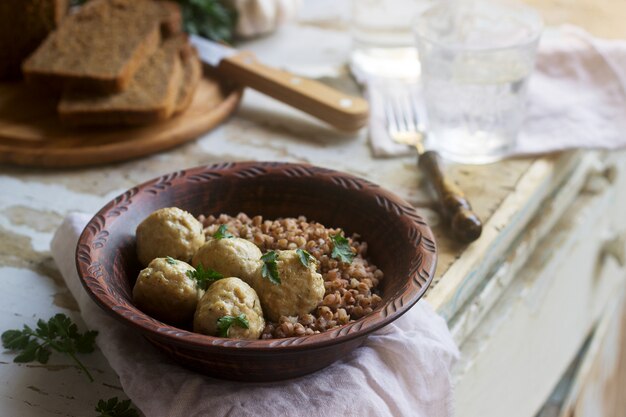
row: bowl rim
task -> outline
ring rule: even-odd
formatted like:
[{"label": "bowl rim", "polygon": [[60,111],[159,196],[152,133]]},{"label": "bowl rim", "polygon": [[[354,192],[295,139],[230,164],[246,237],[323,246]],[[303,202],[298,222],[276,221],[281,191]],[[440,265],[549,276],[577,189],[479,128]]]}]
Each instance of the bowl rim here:
[{"label": "bowl rim", "polygon": [[[349,341],[364,336],[393,322],[410,309],[424,294],[434,278],[437,260],[437,249],[432,231],[413,206],[389,191],[365,179],[343,172],[302,163],[242,161],[210,164],[169,173],[144,182],[128,190],[107,203],[92,217],[83,230],[78,240],[75,256],[77,272],[82,285],[97,305],[122,323],[138,330],[145,336],[187,348],[210,351],[231,348],[238,352],[272,352],[314,349]],[[105,227],[124,214],[132,203],[133,196],[145,192],[155,195],[164,189],[186,181],[214,180],[216,175],[225,173],[242,177],[280,174],[290,177],[297,176],[322,177],[336,186],[355,190],[366,188],[375,194],[376,203],[389,212],[402,217],[414,225],[414,245],[416,252],[404,291],[399,291],[369,314],[357,320],[317,334],[275,339],[243,339],[223,338],[206,335],[179,328],[160,321],[141,311],[130,302],[123,304],[116,300],[104,278],[107,273],[95,256],[104,249],[109,234]]]}]

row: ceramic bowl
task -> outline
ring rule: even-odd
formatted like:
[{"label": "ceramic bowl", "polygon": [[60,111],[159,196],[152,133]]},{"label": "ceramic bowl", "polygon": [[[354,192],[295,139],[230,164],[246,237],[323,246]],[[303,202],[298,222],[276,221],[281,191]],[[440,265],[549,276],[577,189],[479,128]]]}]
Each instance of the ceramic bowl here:
[{"label": "ceramic bowl", "polygon": [[[432,232],[423,219],[410,204],[379,186],[368,181],[348,174],[304,164],[261,162],[228,162],[170,173],[130,189],[103,207],[90,221],[80,237],[76,252],[77,269],[84,288],[103,310],[122,323],[139,332],[154,345],[188,368],[216,377],[249,381],[270,381],[296,377],[324,368],[363,343],[368,334],[394,321],[411,308],[425,292],[434,275],[437,253]],[[136,257],[135,229],[144,218],[158,208],[177,206],[197,216],[224,213],[235,215],[241,211],[251,216],[259,214],[270,219],[303,215],[330,227],[342,227],[347,235],[358,232],[368,244],[368,256],[385,274],[380,284],[382,304],[370,314],[358,320],[322,333],[307,336],[265,340],[246,340],[211,337],[168,325],[145,314],[132,304],[132,287],[141,268]]]}]

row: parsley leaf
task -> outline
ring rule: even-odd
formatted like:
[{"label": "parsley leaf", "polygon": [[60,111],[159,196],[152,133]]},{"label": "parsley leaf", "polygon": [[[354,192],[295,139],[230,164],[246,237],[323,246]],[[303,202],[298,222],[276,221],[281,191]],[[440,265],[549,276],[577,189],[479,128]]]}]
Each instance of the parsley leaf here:
[{"label": "parsley leaf", "polygon": [[228,233],[227,226],[223,224],[219,226],[218,230],[214,233],[212,237],[217,240],[225,238],[232,238],[235,236],[229,232]]},{"label": "parsley leaf", "polygon": [[351,263],[355,255],[352,250],[349,240],[340,234],[330,235],[331,240],[333,244],[333,250],[330,256],[344,263]]},{"label": "parsley leaf", "polygon": [[228,315],[219,318],[217,321],[218,337],[228,337],[229,330],[232,325],[235,325],[242,328],[247,329],[249,328],[249,323],[245,314],[241,314],[235,317]]},{"label": "parsley leaf", "polygon": [[165,259],[168,264],[173,265],[177,264],[178,262],[177,260],[169,256],[168,255]]},{"label": "parsley leaf", "polygon": [[184,21],[185,31],[189,33],[196,34],[218,41],[232,41],[234,29],[237,19],[237,15],[236,11],[224,5],[222,1],[218,0],[177,0],[181,7]]},{"label": "parsley leaf", "polygon": [[195,270],[188,270],[186,273],[188,277],[196,281],[199,288],[206,290],[210,284],[225,277],[222,274],[216,271],[209,267],[208,266],[205,270],[202,264],[199,264]]},{"label": "parsley leaf", "polygon": [[310,253],[305,250],[299,248],[295,250],[298,255],[300,260],[300,261],[303,266],[308,267],[310,261],[314,261],[313,257]]},{"label": "parsley leaf", "polygon": [[264,263],[262,269],[262,277],[269,279],[271,283],[277,285],[281,284],[281,280],[279,276],[277,264],[277,260],[278,254],[274,251],[269,251],[260,258]]},{"label": "parsley leaf", "polygon": [[17,363],[25,363],[35,361],[46,364],[53,350],[68,355],[87,376],[92,383],[94,379],[82,362],[77,358],[76,353],[92,353],[95,348],[95,339],[98,333],[97,331],[88,331],[80,334],[76,325],[65,314],[58,314],[46,321],[39,319],[35,330],[25,324],[22,330],[13,329],[5,331],[1,336],[3,347],[20,352],[13,360]]},{"label": "parsley leaf", "polygon": [[99,400],[97,405],[95,411],[99,413],[98,417],[139,417],[139,414],[137,410],[131,407],[131,401],[129,400],[119,401],[117,397],[114,397],[107,400]]}]

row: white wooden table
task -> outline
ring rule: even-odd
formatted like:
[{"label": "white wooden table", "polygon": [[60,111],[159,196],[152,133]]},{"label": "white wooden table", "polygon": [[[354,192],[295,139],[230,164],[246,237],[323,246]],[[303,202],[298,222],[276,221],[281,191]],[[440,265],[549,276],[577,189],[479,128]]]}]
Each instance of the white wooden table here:
[{"label": "white wooden table", "polygon": [[[575,416],[598,416],[599,407],[617,407],[618,400],[597,401],[608,381],[623,381],[626,370],[609,364],[624,353],[618,349],[622,324],[619,315],[626,272],[618,257],[623,254],[626,225],[626,153],[571,152],[548,158],[513,160],[481,167],[451,166],[448,172],[461,185],[486,224],[482,239],[465,248],[446,238],[412,157],[376,160],[370,155],[365,132],[354,135],[341,135],[282,105],[253,92],[246,92],[241,110],[223,126],[192,143],[164,153],[130,162],[87,169],[47,171],[0,166],[0,330],[17,328],[62,311],[81,323],[80,315],[49,254],[49,241],[64,215],[72,211],[93,212],[125,189],[165,172],[223,160],[281,160],[307,162],[356,174],[385,186],[422,209],[435,231],[440,252],[437,277],[426,298],[447,320],[464,356],[455,373],[458,416],[533,416],[545,402],[593,329],[597,327],[595,337],[579,371],[566,406]],[[81,357],[97,379],[90,384],[66,358],[54,354],[49,364],[13,364],[14,353],[4,352],[0,354],[0,416],[90,416],[99,398],[125,397],[116,375],[99,352]],[[345,67],[350,46],[345,20],[341,19],[348,2],[315,1],[306,3],[300,23],[283,28],[276,35],[246,44],[264,61],[304,75],[320,78],[351,92],[355,87]]]}]

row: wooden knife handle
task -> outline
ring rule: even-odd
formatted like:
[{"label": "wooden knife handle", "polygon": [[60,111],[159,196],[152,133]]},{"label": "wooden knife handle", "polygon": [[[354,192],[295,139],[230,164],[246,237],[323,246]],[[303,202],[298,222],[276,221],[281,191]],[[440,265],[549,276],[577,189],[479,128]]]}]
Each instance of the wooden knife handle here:
[{"label": "wooden knife handle", "polygon": [[464,242],[468,243],[478,239],[482,231],[482,223],[476,214],[473,212],[470,204],[459,187],[447,178],[444,174],[443,165],[440,156],[434,151],[427,151],[419,156],[418,165],[432,185],[436,193],[445,219],[449,224],[454,236]]},{"label": "wooden knife handle", "polygon": [[359,129],[367,123],[369,105],[366,100],[346,94],[313,80],[297,76],[285,71],[269,67],[259,62],[252,53],[244,52],[222,59],[217,69],[230,79],[239,84],[254,89],[301,110],[324,121],[341,130],[348,131],[354,131]]}]

